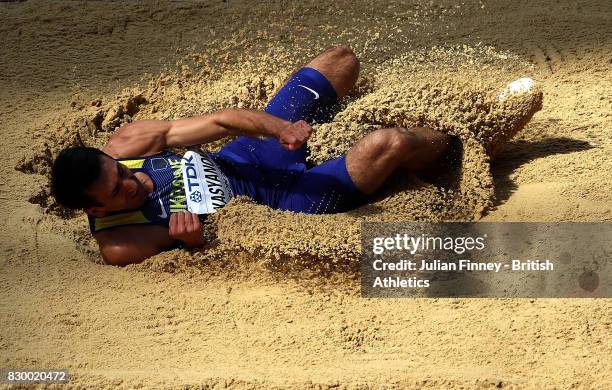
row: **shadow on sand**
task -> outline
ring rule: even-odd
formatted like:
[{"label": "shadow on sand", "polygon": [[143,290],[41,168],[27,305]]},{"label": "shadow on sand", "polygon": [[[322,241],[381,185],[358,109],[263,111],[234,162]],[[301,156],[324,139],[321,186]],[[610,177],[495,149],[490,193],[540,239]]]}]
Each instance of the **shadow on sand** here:
[{"label": "shadow on sand", "polygon": [[505,202],[516,190],[518,186],[511,178],[512,173],[521,166],[534,160],[552,155],[561,154],[567,154],[592,149],[594,146],[585,141],[573,139],[565,137],[557,137],[534,141],[519,140],[509,143],[503,153],[492,163],[491,170],[494,179],[496,200],[495,205],[496,207]]}]

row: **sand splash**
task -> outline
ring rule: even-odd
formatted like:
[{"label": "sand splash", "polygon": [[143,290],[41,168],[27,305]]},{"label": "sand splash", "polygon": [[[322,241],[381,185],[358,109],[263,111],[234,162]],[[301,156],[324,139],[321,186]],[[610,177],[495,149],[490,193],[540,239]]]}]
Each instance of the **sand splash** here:
[{"label": "sand splash", "polygon": [[[345,153],[357,139],[378,128],[394,126],[427,126],[457,136],[462,143],[454,153],[457,158],[436,178],[426,180],[406,172],[396,172],[370,204],[346,213],[334,215],[308,215],[276,211],[243,198],[236,199],[214,217],[208,229],[212,244],[196,258],[204,261],[242,252],[273,262],[278,260],[300,262],[307,268],[313,263],[324,261],[331,267],[354,268],[360,251],[359,234],[361,221],[472,220],[480,218],[491,206],[494,199],[493,181],[489,169],[490,156],[498,151],[531,116],[542,107],[542,94],[537,88],[530,93],[511,97],[501,102],[495,98],[506,82],[517,76],[516,69],[526,70],[524,63],[517,66],[516,59],[488,48],[435,49],[425,53],[412,52],[372,69],[365,68],[355,90],[340,106],[338,112],[330,123],[318,125],[309,143],[311,161],[318,163]],[[161,75],[149,82],[146,87],[126,89],[116,96],[85,102],[74,96],[69,113],[63,113],[39,130],[39,139],[31,154],[24,157],[17,167],[20,171],[48,176],[53,159],[63,147],[78,145],[102,147],[115,129],[128,122],[140,119],[169,119],[205,113],[227,107],[263,108],[291,72],[291,67],[270,66],[273,56],[268,56],[232,69],[214,68],[197,54],[187,58],[180,71]],[[81,213],[68,212],[55,204],[44,183],[29,199],[39,204],[54,218],[70,219],[66,229],[93,251],[96,247],[86,231]],[[179,261],[193,263],[193,255],[185,251],[173,251],[147,263]],[[499,72],[499,63],[511,62],[513,71]],[[497,71],[495,75],[486,72],[487,64],[495,63]],[[226,140],[206,146],[211,150],[218,150]]]}]

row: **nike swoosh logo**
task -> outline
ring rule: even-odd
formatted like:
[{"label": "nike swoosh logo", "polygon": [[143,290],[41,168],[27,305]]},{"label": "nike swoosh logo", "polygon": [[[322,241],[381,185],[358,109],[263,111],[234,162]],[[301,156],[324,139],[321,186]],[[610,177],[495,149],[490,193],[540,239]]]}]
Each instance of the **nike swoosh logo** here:
[{"label": "nike swoosh logo", "polygon": [[312,89],[303,85],[297,85],[301,87],[302,87],[311,92],[315,95],[315,100],[319,99],[319,94],[315,91]]},{"label": "nike swoosh logo", "polygon": [[162,198],[158,198],[161,210],[162,210],[162,213],[158,215],[161,218],[167,218],[168,215],[161,199]]}]

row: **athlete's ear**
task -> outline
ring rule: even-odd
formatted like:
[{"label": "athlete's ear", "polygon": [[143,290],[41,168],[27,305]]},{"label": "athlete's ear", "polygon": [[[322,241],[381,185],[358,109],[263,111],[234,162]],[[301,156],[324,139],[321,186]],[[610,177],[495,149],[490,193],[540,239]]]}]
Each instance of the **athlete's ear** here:
[{"label": "athlete's ear", "polygon": [[97,218],[101,218],[105,216],[106,212],[103,207],[95,206],[91,206],[93,207],[84,208],[85,213],[89,215]]}]

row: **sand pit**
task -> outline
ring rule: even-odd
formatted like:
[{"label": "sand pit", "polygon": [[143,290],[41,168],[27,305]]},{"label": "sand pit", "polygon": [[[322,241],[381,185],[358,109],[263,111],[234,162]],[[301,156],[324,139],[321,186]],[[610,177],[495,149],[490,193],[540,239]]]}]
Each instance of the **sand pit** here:
[{"label": "sand pit", "polygon": [[[85,3],[32,1],[0,3],[6,41],[0,52],[2,155],[2,323],[2,367],[68,367],[73,385],[100,388],[182,388],[186,387],[279,388],[610,388],[610,300],[430,299],[404,300],[361,300],[356,266],[361,220],[612,221],[612,171],[611,94],[609,5],[603,0],[563,5],[542,0],[535,3],[441,2],[414,5],[390,3],[373,8],[366,2],[255,4],[249,1],[231,2]],[[261,108],[299,65],[332,44],[350,44],[362,62],[361,80],[330,123],[319,125],[309,144],[313,163],[342,155],[359,137],[379,127],[425,125],[459,136],[463,148],[447,173],[435,181],[397,173],[369,205],[339,215],[311,216],[280,212],[238,198],[216,216],[207,230],[211,241],[205,251],[174,250],[122,269],[103,266],[82,214],[67,212],[55,205],[46,185],[51,160],[62,147],[81,144],[101,147],[116,128],[132,120],[180,118],[228,107]],[[509,81],[526,75],[535,79],[539,87],[528,95],[497,102],[496,95]],[[518,122],[534,115],[526,129],[509,140]]]},{"label": "sand pit", "polygon": [[[369,204],[341,215],[316,216],[276,211],[250,203],[247,199],[237,200],[213,219],[209,231],[215,250],[204,249],[203,254],[218,256],[221,252],[230,259],[243,250],[259,258],[294,260],[304,256],[334,263],[345,261],[357,264],[360,252],[359,223],[367,220],[388,221],[464,221],[479,218],[494,202],[494,187],[489,162],[493,151],[502,148],[542,106],[542,92],[537,86],[529,92],[511,96],[501,101],[497,97],[507,83],[499,76],[483,82],[483,75],[471,71],[463,63],[467,60],[473,68],[495,63],[502,68],[529,71],[530,65],[487,47],[435,49],[426,52],[408,52],[362,75],[362,79],[349,97],[340,102],[335,117],[329,122],[315,126],[315,133],[310,142],[310,161],[320,163],[346,153],[353,144],[368,133],[378,128],[425,126],[457,136],[460,141],[448,157],[449,161],[437,183],[427,182],[408,172],[398,172]],[[65,147],[81,145],[101,148],[117,128],[134,120],[155,118],[168,119],[196,115],[227,107],[262,108],[287,79],[287,72],[269,74],[274,54],[255,59],[257,67],[241,66],[239,72],[228,70],[216,75],[213,66],[204,62],[201,55],[192,54],[198,61],[197,71],[182,63],[181,72],[164,75],[149,81],[146,87],[126,89],[110,100],[73,101],[71,110],[58,116],[56,121],[45,124],[45,129],[60,129],[60,133],[44,130],[37,147],[17,165],[17,170],[49,176],[49,168],[58,152]],[[56,204],[45,185],[29,199],[60,216],[81,218],[80,214],[68,213]],[[202,147],[217,151],[227,140]],[[83,241],[90,239],[89,234],[79,229]],[[409,61],[418,57],[424,65]]]}]

